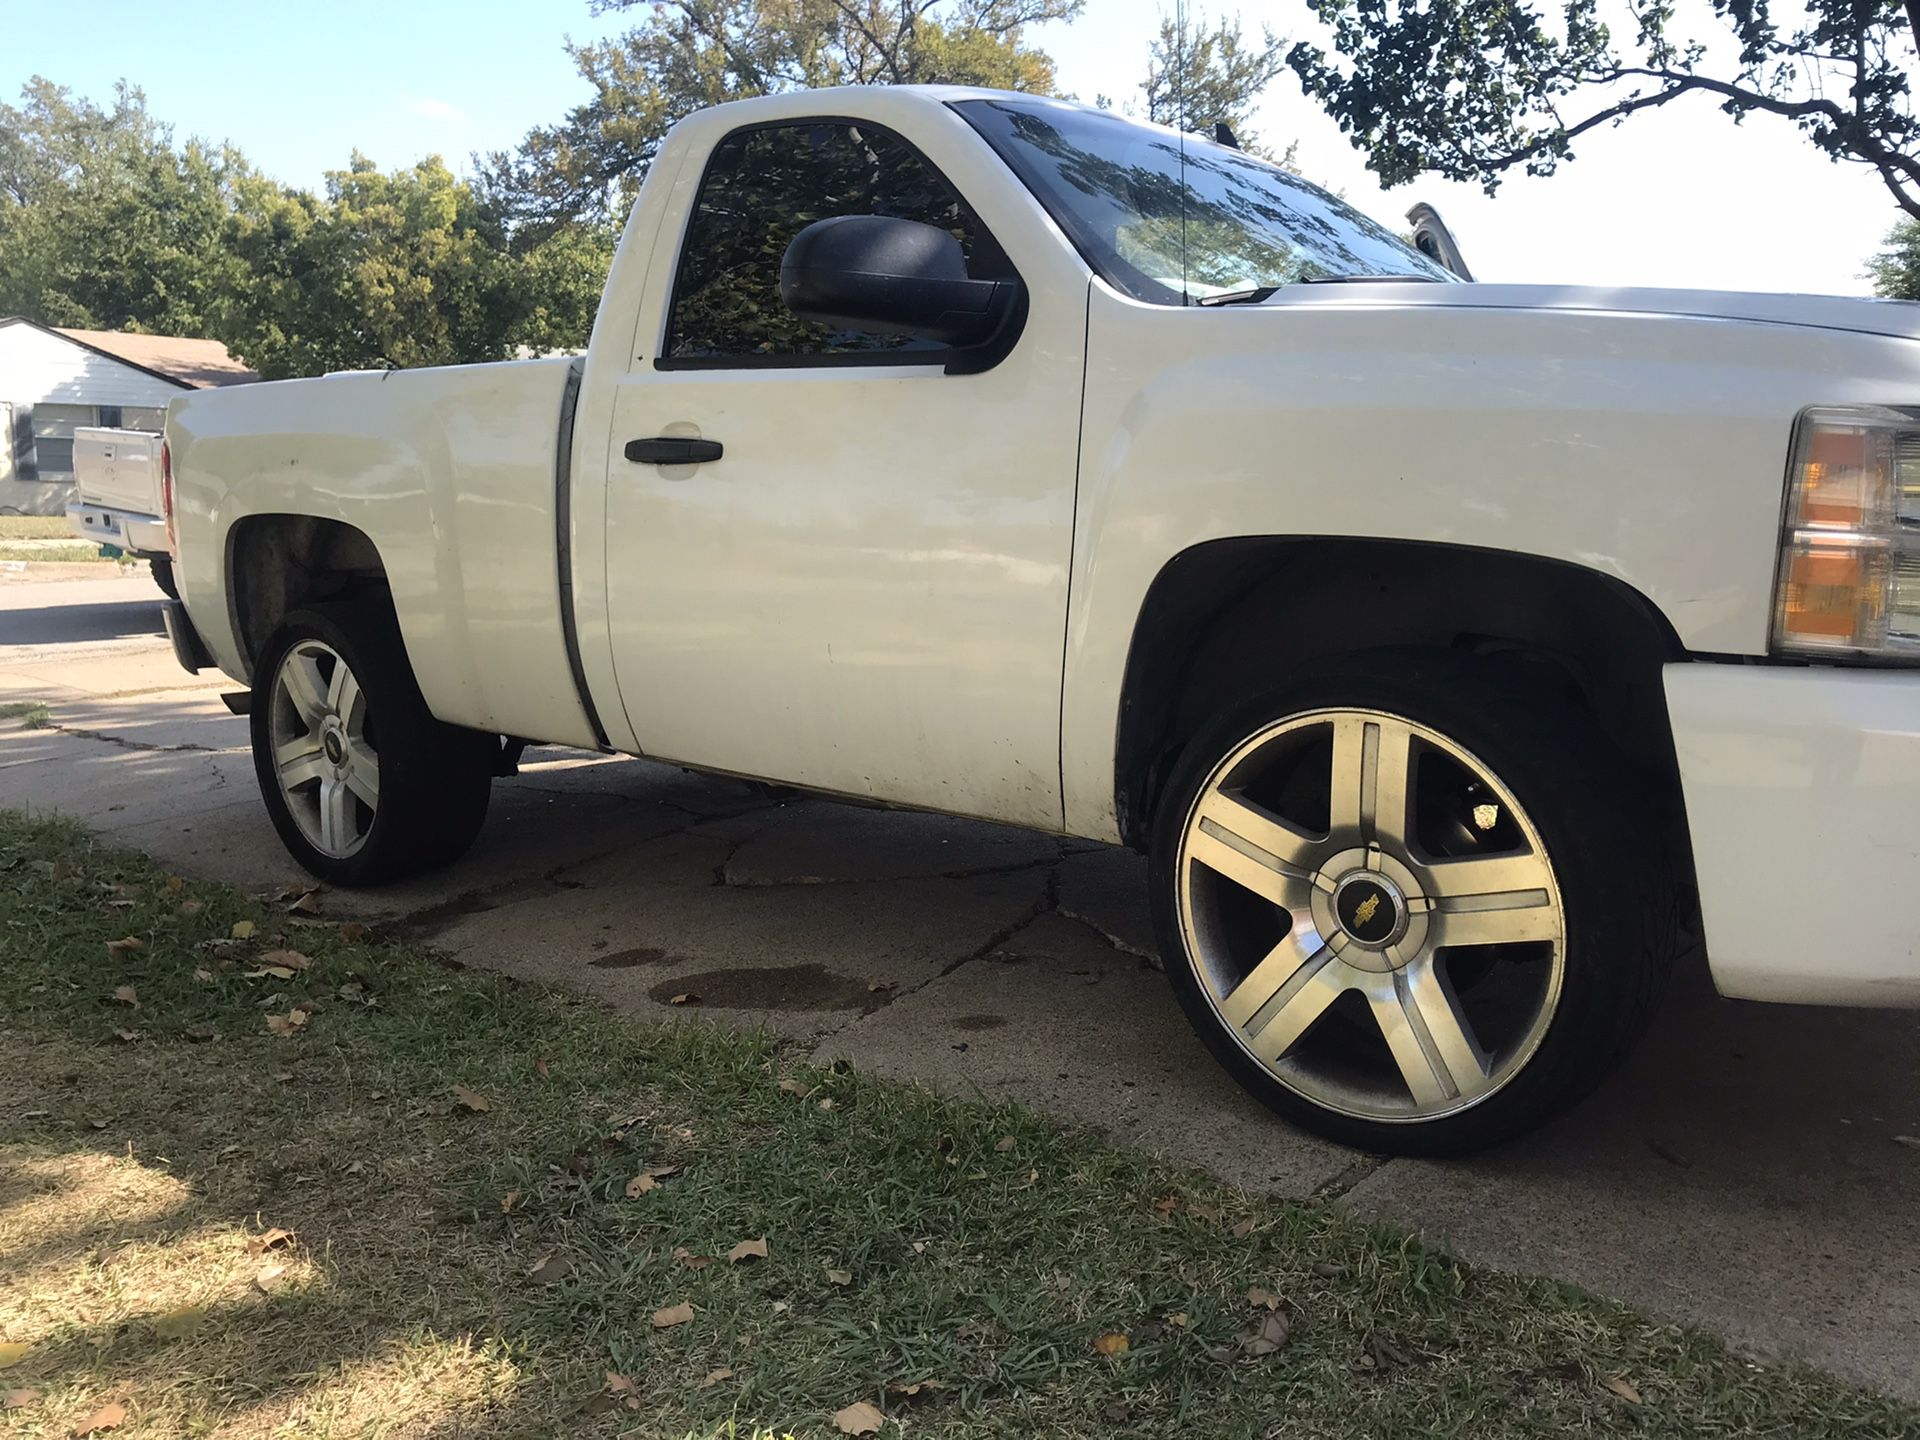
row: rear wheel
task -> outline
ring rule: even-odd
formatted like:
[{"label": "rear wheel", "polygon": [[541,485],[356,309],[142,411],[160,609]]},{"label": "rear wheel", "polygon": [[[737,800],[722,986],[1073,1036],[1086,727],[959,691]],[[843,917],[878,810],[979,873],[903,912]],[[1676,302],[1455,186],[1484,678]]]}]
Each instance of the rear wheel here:
[{"label": "rear wheel", "polygon": [[309,872],[331,883],[352,886],[388,882],[453,860],[470,846],[485,818],[497,738],[444,724],[430,714],[413,678],[393,616],[381,606],[331,605],[292,613],[269,641],[257,665],[250,716],[256,773],[271,819],[290,853]]},{"label": "rear wheel", "polygon": [[155,583],[168,598],[177,601],[180,597],[171,557],[160,555],[154,555],[149,558],[151,574]]},{"label": "rear wheel", "polygon": [[1643,1029],[1675,946],[1675,887],[1660,807],[1582,710],[1525,684],[1498,664],[1447,653],[1385,652],[1329,665],[1228,715],[1189,745],[1156,817],[1153,886],[1159,936],[1182,1007],[1213,1052],[1244,1086],[1279,1112],[1342,1143],[1384,1153],[1433,1154],[1477,1149],[1526,1130],[1587,1093]]}]

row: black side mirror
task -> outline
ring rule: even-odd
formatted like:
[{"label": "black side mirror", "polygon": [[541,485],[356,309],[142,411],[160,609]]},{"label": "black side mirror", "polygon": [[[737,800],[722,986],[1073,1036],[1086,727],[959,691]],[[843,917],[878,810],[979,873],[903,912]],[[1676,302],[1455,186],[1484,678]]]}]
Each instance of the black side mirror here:
[{"label": "black side mirror", "polygon": [[969,278],[960,244],[951,233],[931,225],[896,217],[858,215],[828,218],[805,227],[785,251],[780,274],[780,294],[788,307],[804,318],[834,326],[929,339],[957,348],[985,343],[999,331],[1019,299],[1020,281]]}]

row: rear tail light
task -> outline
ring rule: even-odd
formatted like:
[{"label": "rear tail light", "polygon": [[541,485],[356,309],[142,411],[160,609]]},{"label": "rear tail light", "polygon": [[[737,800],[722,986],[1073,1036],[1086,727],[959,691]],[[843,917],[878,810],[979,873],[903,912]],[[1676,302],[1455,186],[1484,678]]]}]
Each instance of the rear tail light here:
[{"label": "rear tail light", "polygon": [[175,505],[174,482],[170,446],[163,438],[160,457],[161,463],[161,500],[169,554],[173,559],[178,560],[178,546],[175,519]]}]

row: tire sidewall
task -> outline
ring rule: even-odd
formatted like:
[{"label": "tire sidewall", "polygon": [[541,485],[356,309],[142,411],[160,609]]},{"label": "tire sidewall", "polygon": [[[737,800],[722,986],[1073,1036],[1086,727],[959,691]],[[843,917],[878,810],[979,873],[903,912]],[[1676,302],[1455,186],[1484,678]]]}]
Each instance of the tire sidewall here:
[{"label": "tire sidewall", "polygon": [[[1176,996],[1202,1041],[1239,1083],[1277,1112],[1348,1146],[1382,1153],[1445,1154],[1484,1148],[1532,1127],[1584,1095],[1637,1038],[1666,969],[1657,919],[1671,912],[1669,869],[1653,823],[1634,828],[1631,817],[1647,792],[1584,713],[1519,682],[1497,663],[1449,654],[1379,652],[1320,667],[1230,710],[1195,736],[1173,769],[1154,819],[1150,858],[1154,923]],[[1178,852],[1191,806],[1223,758],[1254,734],[1284,717],[1321,709],[1370,709],[1400,716],[1442,733],[1474,756],[1509,790],[1533,824],[1557,878],[1565,920],[1562,984],[1555,1014],[1529,1062],[1498,1091],[1455,1115],[1424,1122],[1374,1121],[1324,1109],[1277,1079],[1242,1048],[1220,1021],[1188,955],[1179,912]]]}]

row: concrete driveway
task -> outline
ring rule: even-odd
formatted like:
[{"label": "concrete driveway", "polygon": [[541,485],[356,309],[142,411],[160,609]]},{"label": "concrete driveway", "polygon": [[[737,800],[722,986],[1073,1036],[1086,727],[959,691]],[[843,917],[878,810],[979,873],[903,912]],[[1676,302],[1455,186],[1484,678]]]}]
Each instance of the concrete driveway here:
[{"label": "concrete driveway", "polygon": [[[1557,1277],[1720,1332],[1759,1354],[1795,1356],[1897,1396],[1920,1399],[1920,1089],[1920,1016],[1754,1006],[1715,998],[1696,963],[1678,977],[1648,1044],[1600,1094],[1545,1132],[1493,1155],[1465,1162],[1380,1162],[1309,1139],[1250,1103],[1214,1069],[1152,967],[1141,861],[1126,853],[978,824],[807,800],[779,801],[743,784],[576,752],[533,751],[520,777],[497,785],[491,822],[471,856],[446,872],[391,891],[324,897],[325,914],[366,919],[467,961],[592,994],[629,1013],[763,1023],[873,1071],[1030,1103],[1251,1186],[1325,1199],[1413,1226],[1476,1262]],[[48,701],[53,728],[0,725],[0,806],[67,813],[182,870],[263,891],[296,881],[255,795],[245,724],[218,703],[220,685],[181,675],[159,635],[157,590],[141,579],[0,583],[0,698]]]}]

